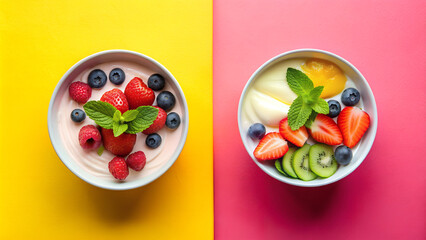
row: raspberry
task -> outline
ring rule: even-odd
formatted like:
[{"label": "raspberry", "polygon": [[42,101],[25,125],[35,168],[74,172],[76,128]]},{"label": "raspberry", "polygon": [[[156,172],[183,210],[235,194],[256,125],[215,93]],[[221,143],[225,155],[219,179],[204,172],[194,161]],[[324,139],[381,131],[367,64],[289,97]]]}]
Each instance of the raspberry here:
[{"label": "raspberry", "polygon": [[137,171],[141,171],[144,167],[146,163],[146,157],[143,151],[138,151],[133,153],[128,156],[126,161],[129,167],[134,170]]},{"label": "raspberry", "polygon": [[92,93],[92,89],[91,88],[88,84],[82,82],[76,81],[78,82],[73,82],[69,87],[69,93],[72,99],[79,103],[83,104],[87,102],[90,98]]},{"label": "raspberry", "polygon": [[115,157],[109,162],[108,167],[110,172],[113,176],[115,178],[119,180],[124,180],[129,174],[129,172],[128,167],[124,158],[120,157]]},{"label": "raspberry", "polygon": [[143,131],[143,133],[147,135],[158,132],[165,124],[167,117],[167,115],[165,111],[161,108],[157,106],[152,106],[159,110],[157,118],[156,118],[151,126]]},{"label": "raspberry", "polygon": [[102,142],[102,138],[100,133],[98,129],[93,125],[86,125],[81,128],[79,132],[79,142],[80,146],[84,149],[96,149],[100,146]]}]

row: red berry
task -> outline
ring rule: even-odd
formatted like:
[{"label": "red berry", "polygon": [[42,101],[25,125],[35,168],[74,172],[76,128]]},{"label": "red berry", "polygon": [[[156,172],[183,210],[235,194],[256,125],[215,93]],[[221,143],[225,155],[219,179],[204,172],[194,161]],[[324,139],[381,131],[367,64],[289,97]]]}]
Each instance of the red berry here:
[{"label": "red berry", "polygon": [[88,84],[78,81],[77,82],[73,82],[69,87],[69,93],[71,98],[77,102],[81,104],[83,104],[87,102],[90,98],[92,93],[92,89],[91,88]]},{"label": "red berry", "polygon": [[255,156],[257,160],[274,160],[283,157],[288,150],[288,145],[284,138],[280,135],[281,134],[276,132],[273,132],[266,134],[260,141],[258,145],[255,149],[254,152],[254,156]]},{"label": "red berry", "polygon": [[347,147],[351,148],[355,146],[360,140],[366,131],[369,127],[370,123],[370,118],[368,114],[362,110],[356,107],[345,107],[342,111],[338,117],[337,122],[338,126],[342,132],[343,138],[343,142]]},{"label": "red berry", "polygon": [[152,106],[159,110],[157,118],[156,118],[151,126],[143,131],[143,133],[147,135],[158,132],[165,124],[167,117],[167,113],[161,108],[156,106]]},{"label": "red berry", "polygon": [[129,108],[128,102],[126,97],[123,92],[119,89],[117,88],[115,88],[111,90],[104,93],[101,98],[100,100],[104,102],[110,103],[112,105],[118,110],[122,113],[123,113],[130,109]]},{"label": "red berry", "polygon": [[328,145],[338,145],[342,143],[343,139],[342,135],[337,125],[332,118],[329,117],[323,114],[318,114],[314,121],[311,125],[310,130],[310,134],[314,140],[318,141],[316,142],[324,143]]},{"label": "red berry", "polygon": [[79,132],[79,142],[80,146],[84,149],[96,149],[100,146],[102,142],[102,138],[100,133],[98,129],[93,125],[86,125],[81,128]]},{"label": "red berry", "polygon": [[306,126],[303,126],[298,129],[294,131],[291,129],[288,123],[288,118],[285,118],[279,122],[279,131],[282,136],[287,140],[299,147],[301,147],[304,145],[308,138],[308,133],[305,127]]},{"label": "red berry", "polygon": [[109,151],[115,155],[121,156],[125,156],[127,155],[132,151],[136,141],[136,134],[134,134],[124,133],[117,137],[114,137],[113,130],[111,129],[106,129],[102,128],[101,130],[103,141],[103,142],[105,149]]},{"label": "red berry", "polygon": [[125,89],[124,93],[127,98],[129,105],[130,109],[135,109],[140,106],[148,105],[152,105],[155,99],[155,95],[153,90],[148,87],[140,78],[136,77],[135,77],[128,83]]},{"label": "red berry", "polygon": [[141,171],[144,167],[146,163],[146,157],[143,151],[138,151],[133,153],[128,156],[126,161],[129,167],[134,170],[137,171]]},{"label": "red berry", "polygon": [[110,172],[113,176],[115,178],[119,180],[124,180],[129,174],[129,172],[128,167],[124,158],[120,157],[115,157],[109,162],[108,167]]}]

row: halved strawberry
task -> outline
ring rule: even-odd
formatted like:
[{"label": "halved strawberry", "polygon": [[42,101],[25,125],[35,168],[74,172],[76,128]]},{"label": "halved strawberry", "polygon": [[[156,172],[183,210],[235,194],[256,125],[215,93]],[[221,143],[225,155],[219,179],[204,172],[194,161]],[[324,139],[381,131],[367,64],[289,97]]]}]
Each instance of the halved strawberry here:
[{"label": "halved strawberry", "polygon": [[291,129],[288,123],[288,118],[285,118],[280,121],[279,126],[279,131],[282,136],[287,140],[299,147],[302,147],[307,140],[308,138],[308,133],[305,126],[300,127],[299,129],[295,131],[291,130]]},{"label": "halved strawberry", "polygon": [[104,93],[101,98],[100,101],[106,102],[111,104],[112,105],[118,110],[122,113],[127,112],[125,111],[129,110],[129,105],[127,99],[125,95],[120,89],[116,88],[113,89]]},{"label": "halved strawberry", "polygon": [[318,114],[311,126],[309,130],[310,134],[314,140],[318,141],[316,142],[324,143],[328,145],[338,145],[342,143],[343,139],[342,134],[333,119],[323,114]]},{"label": "halved strawberry", "polygon": [[255,149],[254,152],[254,156],[255,156],[257,160],[272,160],[280,158],[284,156],[284,155],[288,150],[288,146],[286,141],[285,140],[279,133],[275,132],[271,132],[271,133],[266,134],[260,141],[258,145]]},{"label": "halved strawberry", "polygon": [[362,137],[368,128],[370,124],[370,118],[368,114],[362,110],[356,107],[345,107],[338,116],[337,123],[342,133],[343,137],[343,142],[347,147],[351,148],[355,146],[359,141]]}]

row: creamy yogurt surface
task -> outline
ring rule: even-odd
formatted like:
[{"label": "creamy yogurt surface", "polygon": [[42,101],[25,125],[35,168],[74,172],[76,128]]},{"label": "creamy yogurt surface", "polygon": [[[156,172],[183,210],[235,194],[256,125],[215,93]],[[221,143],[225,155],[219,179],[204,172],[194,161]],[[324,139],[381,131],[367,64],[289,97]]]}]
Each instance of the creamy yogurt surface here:
[{"label": "creamy yogurt surface", "polygon": [[[59,134],[69,155],[80,167],[89,173],[97,177],[115,180],[113,176],[108,171],[108,163],[116,156],[105,149],[100,157],[96,150],[84,150],[79,144],[78,137],[79,131],[83,126],[91,124],[97,126],[93,120],[86,116],[86,119],[80,123],[73,122],[70,117],[72,110],[78,108],[83,110],[83,104],[79,104],[70,97],[67,90],[60,100],[59,109],[57,113]],[[132,153],[138,151],[143,151],[146,156],[146,165],[140,172],[129,169],[129,175],[125,181],[129,181],[142,178],[151,174],[159,170],[171,157],[177,148],[181,137],[183,133],[182,123],[177,129],[171,130],[164,126],[158,133],[162,139],[161,145],[155,149],[148,148],[145,143],[146,135],[138,132],[136,141]],[[108,77],[111,70],[115,68],[120,68],[126,73],[125,81],[120,85],[114,85],[109,81],[109,77],[105,86],[99,89],[92,89],[92,94],[90,100],[99,100],[104,93],[114,88],[118,88],[124,92],[127,83],[135,77],[141,78],[146,85],[149,77],[155,73],[150,69],[138,64],[131,62],[121,62],[117,61],[100,64],[84,71],[73,80],[87,83],[87,79],[90,72],[95,69],[102,69]],[[170,81],[165,75],[166,85],[162,91],[170,91],[176,97],[176,105],[168,112],[176,112],[182,119],[184,116],[184,109],[182,99],[174,85],[173,87]],[[155,91],[155,97],[160,93]],[[156,106],[156,100],[153,105]]]}]

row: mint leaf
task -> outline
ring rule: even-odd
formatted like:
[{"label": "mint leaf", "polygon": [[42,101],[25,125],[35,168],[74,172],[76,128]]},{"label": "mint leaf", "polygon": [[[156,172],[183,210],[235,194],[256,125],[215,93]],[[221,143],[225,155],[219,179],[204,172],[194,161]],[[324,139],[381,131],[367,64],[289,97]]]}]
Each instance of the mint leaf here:
[{"label": "mint leaf", "polygon": [[122,116],[123,117],[125,122],[129,122],[135,120],[139,113],[139,111],[135,110],[129,110],[125,112]]},{"label": "mint leaf", "polygon": [[98,148],[97,152],[100,157],[102,155],[104,150],[104,146],[102,145]]},{"label": "mint leaf", "polygon": [[128,133],[135,134],[144,130],[151,126],[154,120],[157,118],[158,114],[158,109],[151,106],[141,106],[136,109],[138,113],[137,117],[132,121],[128,123],[128,128],[125,133]]},{"label": "mint leaf", "polygon": [[287,82],[291,90],[298,95],[309,95],[310,91],[314,88],[313,83],[306,74],[296,69],[292,68],[288,68],[286,74],[286,76]]},{"label": "mint leaf", "polygon": [[293,102],[291,106],[290,107],[288,114],[288,119],[290,128],[294,131],[298,129],[305,124],[305,123],[309,117],[312,111],[312,109],[309,105],[305,103],[302,96],[298,96]]},{"label": "mint leaf", "polygon": [[312,112],[305,124],[306,127],[310,128],[315,119],[318,114],[317,112],[313,111]]},{"label": "mint leaf", "polygon": [[316,102],[317,100],[320,96],[324,88],[324,86],[319,86],[314,88],[310,91],[309,96],[312,100],[312,101]]},{"label": "mint leaf", "polygon": [[113,116],[116,110],[116,108],[110,104],[105,102],[99,101],[90,101],[83,105],[84,110],[89,118],[95,121],[95,123],[104,128],[108,129],[112,129],[114,127],[112,126],[113,120]]},{"label": "mint leaf", "polygon": [[311,106],[314,111],[318,113],[327,114],[329,113],[329,106],[327,102],[324,99],[318,98],[318,100]]},{"label": "mint leaf", "polygon": [[121,114],[122,113],[118,110],[116,110],[113,116],[113,122],[118,122],[116,123],[120,122]]},{"label": "mint leaf", "polygon": [[121,124],[118,122],[113,122],[113,129],[114,137],[118,137],[119,136],[123,133],[128,129],[128,124]]}]

